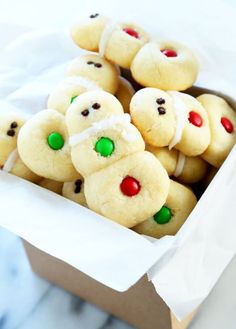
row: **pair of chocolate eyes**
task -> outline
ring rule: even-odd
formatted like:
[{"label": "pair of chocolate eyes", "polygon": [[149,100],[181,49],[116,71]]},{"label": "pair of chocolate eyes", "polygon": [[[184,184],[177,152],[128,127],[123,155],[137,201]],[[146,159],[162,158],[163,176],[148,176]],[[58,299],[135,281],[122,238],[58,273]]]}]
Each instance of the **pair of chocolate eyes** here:
[{"label": "pair of chocolate eyes", "polygon": [[11,137],[14,137],[16,133],[15,129],[18,127],[17,121],[16,123],[15,121],[10,124],[10,128],[7,132],[7,135]]},{"label": "pair of chocolate eyes", "polygon": [[102,64],[97,62],[89,61],[86,63],[89,65],[94,65],[94,67],[99,68],[103,67],[102,66]]},{"label": "pair of chocolate eyes", "polygon": [[94,13],[96,14],[92,14],[88,17],[92,19],[98,17],[99,15],[99,13]]},{"label": "pair of chocolate eyes", "polygon": [[[93,109],[96,110],[100,109],[101,105],[98,103],[94,103],[92,106]],[[87,116],[88,116],[90,112],[89,113],[89,109],[86,109],[82,111],[81,114],[86,117]]]},{"label": "pair of chocolate eyes", "polygon": [[162,98],[157,98],[156,101],[157,105],[158,103],[158,108],[157,107],[158,112],[160,115],[164,115],[166,113],[166,109],[162,106],[159,106],[160,105],[161,105],[165,104],[165,100]]},{"label": "pair of chocolate eyes", "polygon": [[79,179],[75,181],[74,186],[75,184],[74,192],[75,194],[79,194],[81,192],[82,182],[82,181],[83,180]]}]

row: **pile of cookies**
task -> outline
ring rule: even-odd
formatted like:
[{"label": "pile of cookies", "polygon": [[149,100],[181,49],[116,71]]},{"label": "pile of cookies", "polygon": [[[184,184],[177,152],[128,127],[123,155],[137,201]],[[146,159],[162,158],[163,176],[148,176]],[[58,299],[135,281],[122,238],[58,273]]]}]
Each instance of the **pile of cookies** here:
[{"label": "pile of cookies", "polygon": [[[151,40],[147,32],[138,26],[127,23],[115,23],[100,14],[94,14],[77,23],[71,30],[72,38],[77,45],[89,52],[77,58],[69,65],[66,76],[49,96],[46,108],[27,120],[17,113],[0,114],[0,168],[57,193],[141,234],[159,238],[165,235],[175,235],[197,203],[195,192],[199,186],[206,186],[228,155],[236,141],[236,113],[223,98],[206,93],[196,98],[181,91],[193,86],[198,74],[198,61],[191,50],[176,42]],[[124,78],[121,73],[129,73],[132,78],[131,82]],[[131,84],[135,81],[135,89]]]}]

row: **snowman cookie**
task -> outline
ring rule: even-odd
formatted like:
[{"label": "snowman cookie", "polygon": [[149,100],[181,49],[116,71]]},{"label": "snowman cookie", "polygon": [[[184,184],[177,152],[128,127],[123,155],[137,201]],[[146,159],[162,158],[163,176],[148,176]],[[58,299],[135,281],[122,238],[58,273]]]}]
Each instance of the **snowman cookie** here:
[{"label": "snowman cookie", "polygon": [[38,184],[40,186],[51,191],[60,195],[62,194],[62,190],[63,184],[64,183],[56,181],[49,179],[45,178],[41,180]]},{"label": "snowman cookie", "polygon": [[168,196],[164,206],[157,212],[155,213],[146,220],[134,227],[133,229],[138,233],[153,237],[158,239],[166,235],[175,235],[184,223],[192,211],[196,204],[197,200],[193,192],[188,188],[176,182],[171,180],[170,183],[170,187]]},{"label": "snowman cookie", "polygon": [[124,112],[128,113],[130,104],[132,98],[135,93],[135,91],[131,83],[126,79],[122,77],[119,77],[119,87],[115,95],[122,105],[124,110]]},{"label": "snowman cookie", "polygon": [[142,28],[136,25],[128,23],[115,23],[110,21],[106,18],[98,14],[97,16],[79,22],[72,27],[71,32],[72,37],[75,43],[80,47],[88,50],[99,51],[100,55],[124,68],[129,68],[135,56],[145,43],[149,42],[149,36]]},{"label": "snowman cookie", "polygon": [[175,90],[180,91],[185,90],[193,85],[197,77],[198,71],[198,62],[192,51],[183,45],[175,42],[161,41],[151,41],[142,47],[133,59],[131,66],[131,71],[134,79],[143,86],[159,88],[163,90]]},{"label": "snowman cookie", "polygon": [[18,138],[18,149],[20,156],[25,164],[34,172],[42,177],[62,182],[75,180],[78,174],[73,166],[71,159],[69,142],[68,141],[68,134],[65,122],[65,117],[61,114],[54,110],[43,110],[35,115],[25,123],[25,124],[21,129]]},{"label": "snowman cookie", "polygon": [[21,128],[25,123],[25,119],[19,114],[11,112],[5,113],[0,114],[0,169],[35,183],[39,181],[40,177],[31,171],[22,161],[19,156],[17,148],[17,139],[19,132]]},{"label": "snowman cookie", "polygon": [[174,147],[187,156],[197,156],[203,153],[207,148],[210,142],[210,131],[207,113],[200,103],[193,96],[178,92],[165,92],[159,89],[153,88],[145,88],[138,91],[133,97],[130,104],[130,110],[132,121],[137,127],[141,133],[145,141],[152,146],[161,147],[167,146],[171,149]]},{"label": "snowman cookie", "polygon": [[203,105],[206,110],[208,114],[210,124],[211,134],[211,141],[209,146],[202,156],[203,159],[208,162],[213,166],[219,168],[224,161],[235,144],[236,142],[236,113],[224,99],[220,97],[214,95],[208,94],[203,94],[197,98],[199,102]]},{"label": "snowman cookie", "polygon": [[99,171],[85,178],[85,195],[89,208],[102,215],[126,227],[132,227],[143,221],[159,211],[166,201],[169,189],[169,179],[167,173],[160,163],[151,153],[145,151],[136,153],[126,157]]},{"label": "snowman cookie", "polygon": [[66,198],[71,200],[81,205],[86,207],[87,205],[86,199],[84,193],[84,181],[82,177],[78,178],[75,181],[71,182],[64,183],[62,191],[62,195]]},{"label": "snowman cookie", "polygon": [[167,171],[168,175],[176,178],[179,182],[188,184],[192,184],[198,182],[206,176],[208,168],[208,164],[200,157],[188,157],[183,154],[175,149],[170,150],[166,147],[160,148],[147,145],[146,149],[155,155]]},{"label": "snowman cookie", "polygon": [[105,59],[96,54],[86,54],[81,56],[74,59],[70,64],[68,68],[68,73],[67,71],[68,76],[72,76],[81,77],[88,80],[88,81],[92,82],[102,89],[114,95],[118,89],[119,83],[119,71],[116,66],[111,63]]}]

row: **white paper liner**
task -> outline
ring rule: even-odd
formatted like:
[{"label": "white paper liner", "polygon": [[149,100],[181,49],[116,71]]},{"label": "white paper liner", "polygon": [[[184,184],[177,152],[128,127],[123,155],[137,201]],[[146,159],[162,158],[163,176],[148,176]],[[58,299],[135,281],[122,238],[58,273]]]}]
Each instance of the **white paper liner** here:
[{"label": "white paper liner", "polygon": [[16,149],[14,149],[10,154],[7,160],[4,165],[2,170],[6,172],[11,172],[11,171],[14,166],[16,162],[19,157],[18,150]]},{"label": "white paper liner", "polygon": [[174,177],[179,177],[183,172],[183,171],[185,164],[186,160],[186,156],[182,153],[180,152],[179,151],[178,156],[177,162],[175,170],[173,174]]}]

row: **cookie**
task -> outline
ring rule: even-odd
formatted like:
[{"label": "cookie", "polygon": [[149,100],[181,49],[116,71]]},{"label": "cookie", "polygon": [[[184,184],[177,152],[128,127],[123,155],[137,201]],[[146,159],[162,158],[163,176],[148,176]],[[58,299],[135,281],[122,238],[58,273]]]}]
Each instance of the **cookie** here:
[{"label": "cookie", "polygon": [[79,178],[75,180],[76,181],[64,183],[62,191],[62,195],[66,198],[71,200],[81,205],[86,207],[87,206],[86,199],[84,193],[84,183],[82,177]]},{"label": "cookie", "polygon": [[99,90],[100,88],[96,83],[86,78],[81,77],[77,76],[79,77],[69,77],[63,80],[52,92],[49,96],[47,104],[48,109],[53,109],[63,114],[65,114],[70,105],[76,98],[78,96],[85,92],[92,90]]},{"label": "cookie", "polygon": [[119,87],[115,95],[122,105],[124,110],[124,112],[129,113],[129,109],[130,103],[132,98],[135,93],[135,91],[131,83],[126,79],[122,77],[119,77]]},{"label": "cookie", "polygon": [[146,87],[152,87],[159,88],[163,90],[172,90],[181,91],[185,90],[193,85],[198,75],[198,62],[192,51],[185,46],[179,43],[166,41],[151,41],[141,48],[132,61],[131,68],[132,76],[137,82]]},{"label": "cookie", "polygon": [[25,119],[19,114],[12,112],[7,112],[9,113],[3,112],[5,113],[0,114],[0,169],[32,182],[38,182],[40,179],[40,177],[31,171],[22,161],[19,156],[17,148],[17,139],[19,132],[21,128],[25,123]]},{"label": "cookie", "polygon": [[187,184],[192,184],[198,182],[206,176],[208,168],[208,164],[200,157],[188,157],[183,154],[175,149],[170,150],[166,147],[161,148],[150,146],[149,145],[145,148],[149,151],[154,154],[164,167],[166,169],[169,176],[175,177],[179,182]]},{"label": "cookie", "polygon": [[62,194],[63,182],[53,181],[55,180],[48,179],[44,178],[46,179],[42,179],[38,184],[40,186],[51,191],[60,195]]},{"label": "cookie", "polygon": [[196,204],[197,200],[193,192],[188,188],[176,182],[171,180],[170,183],[170,187],[168,196],[164,206],[157,212],[152,214],[146,221],[144,221],[133,228],[136,232],[142,234],[156,238],[160,238],[166,235],[175,235],[184,223],[192,211]]},{"label": "cookie", "polygon": [[106,91],[114,95],[118,89],[119,83],[119,74],[118,70],[116,66],[105,59],[96,54],[87,54],[76,58],[70,64],[68,68],[68,73],[67,71],[68,76],[77,76],[85,78],[90,81],[94,82],[96,84],[101,88]]},{"label": "cookie", "polygon": [[208,114],[210,124],[211,134],[211,140],[209,146],[202,156],[203,159],[208,162],[215,167],[220,167],[228,155],[232,148],[236,142],[236,113],[224,99],[220,97],[214,95],[208,94],[203,94],[197,98],[199,102],[203,105]]},{"label": "cookie", "polygon": [[25,123],[25,124],[21,129],[18,136],[18,150],[21,158],[26,165],[34,172],[40,176],[61,182],[71,181],[75,179],[78,175],[71,161],[70,148],[68,140],[68,135],[65,122],[65,117],[61,114],[54,110],[43,110],[35,115]]},{"label": "cookie", "polygon": [[193,157],[202,154],[207,148],[210,142],[210,131],[207,113],[200,103],[193,96],[178,92],[165,92],[159,89],[153,88],[145,88],[138,91],[133,97],[130,104],[130,111],[133,123],[137,126],[146,142],[150,145],[160,147],[169,146],[170,150],[174,147],[187,156]]},{"label": "cookie", "polygon": [[169,189],[169,179],[166,171],[155,157],[150,153],[145,151],[133,154],[124,158],[105,168],[86,177],[84,187],[85,195],[89,208],[98,213],[126,227],[132,227],[143,221],[159,211],[166,201]]}]

